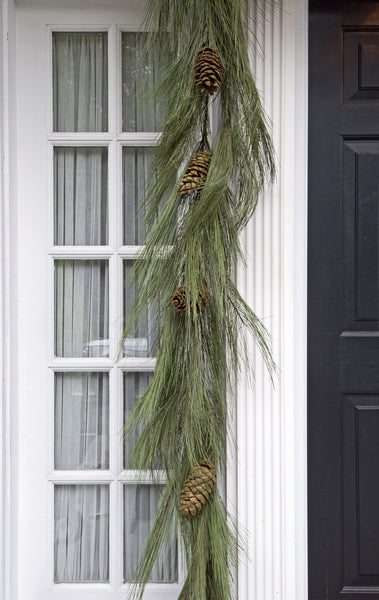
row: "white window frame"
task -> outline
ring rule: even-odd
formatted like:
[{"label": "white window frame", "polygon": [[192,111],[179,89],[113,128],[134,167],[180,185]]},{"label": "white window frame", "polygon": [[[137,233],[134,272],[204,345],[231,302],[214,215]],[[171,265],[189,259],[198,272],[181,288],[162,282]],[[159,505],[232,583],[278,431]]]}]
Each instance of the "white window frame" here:
[{"label": "white window frame", "polygon": [[[125,372],[153,372],[156,359],[124,358],[118,359],[118,346],[122,332],[123,294],[123,261],[138,258],[141,246],[122,246],[122,190],[122,147],[150,147],[156,143],[159,136],[156,132],[121,132],[121,37],[123,31],[137,31],[137,22],[133,18],[125,26],[130,10],[108,12],[102,10],[92,10],[90,16],[71,9],[61,11],[50,20],[47,11],[26,13],[18,20],[20,53],[24,57],[27,51],[22,36],[34,31],[34,41],[46,58],[45,83],[39,82],[46,90],[47,122],[44,135],[42,122],[38,125],[39,147],[42,148],[44,137],[46,168],[41,168],[41,173],[46,173],[48,182],[41,202],[48,207],[48,257],[47,276],[49,289],[47,306],[48,334],[47,338],[49,379],[47,396],[49,400],[49,415],[44,425],[41,421],[41,430],[49,430],[48,469],[49,492],[47,506],[49,538],[47,542],[48,573],[43,582],[39,573],[42,597],[53,598],[64,592],[68,598],[88,595],[95,600],[102,598],[105,591],[113,598],[124,598],[130,584],[123,584],[123,493],[123,485],[141,482],[140,473],[122,470],[122,456],[121,429],[123,410],[123,378]],[[109,131],[105,133],[64,133],[52,131],[52,31],[108,31],[109,90]],[[110,528],[109,583],[53,583],[54,555],[53,551],[54,521],[53,509],[54,485],[67,483],[78,484],[103,483],[110,486]],[[110,379],[110,440],[111,463],[108,471],[54,471],[54,405],[54,373],[59,372],[95,372],[108,372]],[[103,146],[108,148],[109,242],[107,246],[53,246],[53,159],[54,147]],[[55,259],[100,259],[109,260],[110,300],[109,322],[110,336],[109,358],[58,358],[54,356],[54,263]],[[146,584],[146,599],[177,598],[184,581],[183,562],[178,560],[178,582],[174,584]],[[20,63],[19,84],[22,88],[26,69]],[[21,182],[19,190],[21,203],[26,193],[25,183]],[[26,150],[19,153],[20,170],[27,157]],[[147,474],[142,480],[148,483],[157,483]],[[165,483],[164,473],[158,473],[158,483]],[[42,29],[46,30],[46,40],[42,51]],[[22,487],[26,475],[23,471],[20,478]],[[19,139],[27,145],[27,140],[20,134]],[[23,317],[26,324],[28,319],[26,310]],[[21,515],[25,512],[20,499]],[[21,443],[20,454],[26,454]],[[20,557],[20,565],[28,559]],[[29,144],[29,153],[34,146]],[[24,245],[20,242],[21,252]]]}]

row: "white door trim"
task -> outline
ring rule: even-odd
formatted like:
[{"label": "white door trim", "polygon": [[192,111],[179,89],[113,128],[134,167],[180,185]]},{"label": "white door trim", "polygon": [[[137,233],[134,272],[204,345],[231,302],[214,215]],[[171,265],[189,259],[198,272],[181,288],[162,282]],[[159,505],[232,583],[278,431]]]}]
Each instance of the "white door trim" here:
[{"label": "white door trim", "polygon": [[274,358],[279,368],[279,374],[273,387],[260,355],[251,348],[255,366],[255,379],[250,387],[248,373],[243,376],[237,388],[237,496],[236,501],[241,528],[247,531],[241,545],[247,549],[248,559],[241,559],[238,575],[238,600],[305,600],[307,596],[307,450],[306,374],[307,306],[307,110],[308,0],[283,0],[283,11],[266,7],[264,18],[259,14],[255,34],[261,50],[251,52],[258,88],[261,92],[267,114],[272,123],[273,138],[277,157],[278,174],[275,186],[265,193],[252,220],[242,235],[248,267],[238,269],[239,287],[249,303],[272,332]]},{"label": "white door trim", "polygon": [[11,251],[11,235],[14,216],[12,199],[14,192],[11,182],[14,167],[12,163],[13,151],[13,139],[10,131],[14,124],[12,109],[14,50],[14,0],[5,0],[0,7],[0,161],[1,165],[0,176],[0,341],[0,375],[1,381],[0,404],[0,474],[1,478],[0,511],[0,596],[5,600],[11,600],[13,566],[11,561],[14,527],[13,498],[14,478],[16,473],[13,469],[15,463],[11,445],[11,422],[13,410],[12,357],[14,346],[12,342],[13,328],[12,321],[15,313],[12,281],[14,261]]}]

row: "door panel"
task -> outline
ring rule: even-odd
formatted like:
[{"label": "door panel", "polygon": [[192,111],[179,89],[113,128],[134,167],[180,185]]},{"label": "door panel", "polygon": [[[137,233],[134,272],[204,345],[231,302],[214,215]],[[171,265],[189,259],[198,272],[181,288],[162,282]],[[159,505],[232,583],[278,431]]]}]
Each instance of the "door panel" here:
[{"label": "door panel", "polygon": [[309,600],[324,600],[328,598],[379,599],[379,256],[379,8],[378,3],[310,0],[309,167],[309,432]]}]

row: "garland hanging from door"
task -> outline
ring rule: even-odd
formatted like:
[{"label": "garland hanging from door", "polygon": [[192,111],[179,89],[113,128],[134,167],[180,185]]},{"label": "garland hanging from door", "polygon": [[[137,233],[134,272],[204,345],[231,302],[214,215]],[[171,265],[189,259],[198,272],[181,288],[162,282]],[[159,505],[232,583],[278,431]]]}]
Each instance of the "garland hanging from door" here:
[{"label": "garland hanging from door", "polygon": [[270,372],[274,370],[265,328],[237,291],[233,276],[236,260],[243,260],[238,235],[254,212],[263,185],[274,178],[273,148],[249,64],[247,42],[250,3],[243,0],[150,0],[145,25],[149,32],[148,49],[166,69],[154,91],[155,97],[166,104],[168,117],[160,140],[155,149],[154,175],[146,196],[146,223],[149,234],[140,260],[136,261],[133,276],[139,285],[139,293],[124,336],[133,334],[153,307],[158,314],[157,357],[154,377],[135,407],[125,427],[125,436],[142,426],[142,432],[132,455],[133,468],[150,471],[155,477],[157,467],[167,473],[167,480],[157,514],[136,571],[130,597],[140,599],[159,552],[167,543],[174,524],[185,554],[188,573],[179,600],[229,600],[232,596],[231,575],[236,555],[237,533],[227,514],[220,494],[216,473],[225,468],[229,409],[227,399],[233,396],[232,390],[242,362],[248,360],[243,328],[253,333]]}]

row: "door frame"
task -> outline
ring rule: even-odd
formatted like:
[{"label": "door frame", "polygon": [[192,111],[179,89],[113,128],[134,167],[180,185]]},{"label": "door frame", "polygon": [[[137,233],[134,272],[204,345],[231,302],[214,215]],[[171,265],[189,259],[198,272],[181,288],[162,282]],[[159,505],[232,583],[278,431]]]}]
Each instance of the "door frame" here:
[{"label": "door frame", "polygon": [[[238,600],[278,597],[282,600],[304,600],[307,596],[307,511],[306,396],[307,200],[307,77],[308,9],[307,0],[283,0],[283,13],[276,15],[274,22],[262,21],[258,37],[265,53],[265,60],[252,49],[258,87],[262,93],[266,110],[273,123],[278,169],[277,184],[265,197],[242,239],[248,255],[248,270],[238,269],[239,286],[259,314],[266,315],[268,327],[273,308],[278,310],[273,324],[274,352],[281,373],[273,391],[258,357],[256,357],[256,382],[252,391],[248,386],[249,375],[245,372],[238,386],[235,429],[239,443],[236,468],[229,479],[228,487],[229,503],[240,513],[240,522],[255,534],[247,546],[252,552],[251,560],[242,562],[238,577]],[[14,285],[14,256],[12,252],[16,217],[13,199],[16,188],[14,133],[15,84],[13,78],[16,55],[15,39],[14,0],[2,2],[0,57],[0,141],[2,160],[0,188],[1,264],[2,274],[0,285],[2,292],[0,326],[2,353],[0,365],[2,380],[2,420],[0,432],[0,469],[4,486],[0,498],[1,522],[0,571],[3,600],[18,600],[16,552],[17,534],[17,439],[15,423],[17,419],[17,374],[15,370],[17,351],[15,336],[17,317],[17,290]],[[271,482],[278,478],[278,486],[268,484],[262,465],[271,465]],[[255,423],[251,440],[244,425],[250,417]],[[278,493],[267,511],[263,503],[269,493]],[[278,239],[269,239],[261,233],[266,230],[278,233]]]},{"label": "door frame", "polygon": [[5,0],[0,7],[0,161],[0,288],[0,374],[1,380],[0,403],[0,474],[1,478],[0,509],[0,596],[6,600],[10,600],[12,592],[11,583],[14,577],[14,565],[11,559],[14,548],[14,538],[13,533],[16,529],[15,513],[12,509],[14,493],[17,485],[14,479],[17,463],[11,434],[12,422],[15,415],[15,383],[16,379],[14,371],[15,357],[15,346],[12,340],[15,331],[11,321],[17,317],[16,298],[12,277],[15,264],[15,258],[11,251],[11,233],[14,229],[13,224],[15,219],[14,206],[15,189],[13,185],[15,168],[14,157],[14,138],[11,134],[15,126],[12,108],[15,98],[14,66],[15,62],[15,39],[13,34],[15,27],[15,9],[14,0]]},{"label": "door frame", "polygon": [[237,441],[238,445],[237,504],[241,525],[251,532],[246,541],[250,563],[243,562],[239,569],[239,600],[255,599],[305,600],[308,596],[307,543],[307,238],[308,72],[308,0],[283,0],[283,10],[273,19],[262,18],[256,30],[259,51],[252,52],[252,63],[267,115],[272,123],[278,171],[276,185],[265,193],[252,220],[242,235],[248,269],[238,268],[239,287],[249,303],[272,332],[274,357],[280,371],[273,388],[259,355],[254,356],[256,377],[251,390],[246,373],[237,389]]}]

